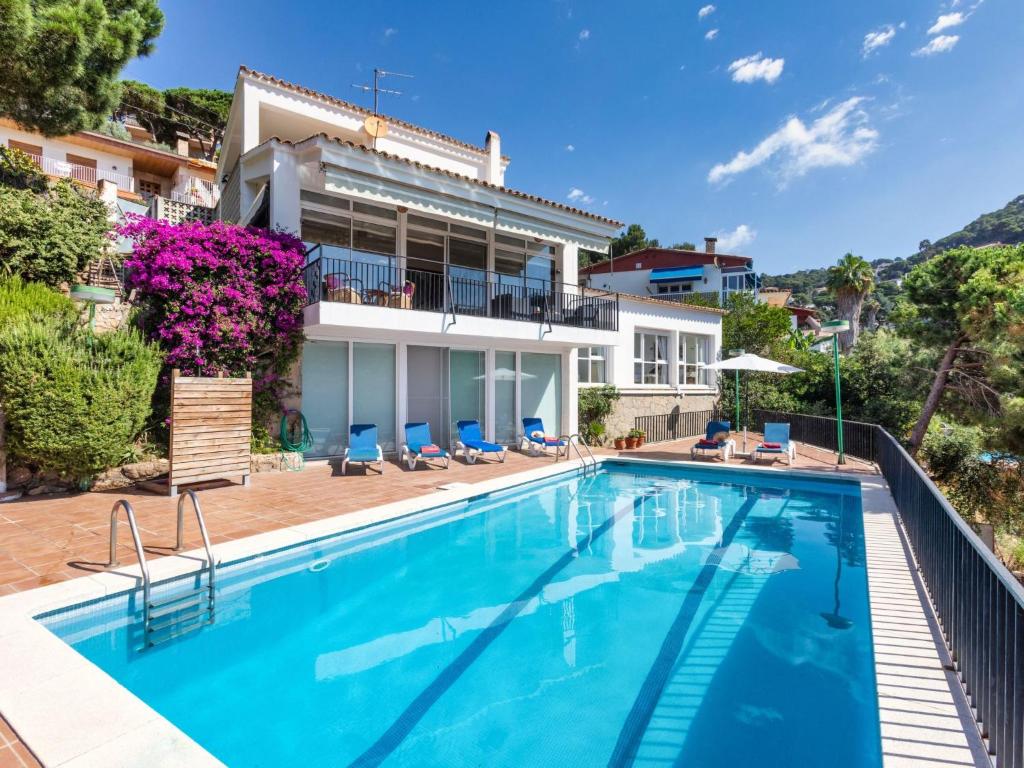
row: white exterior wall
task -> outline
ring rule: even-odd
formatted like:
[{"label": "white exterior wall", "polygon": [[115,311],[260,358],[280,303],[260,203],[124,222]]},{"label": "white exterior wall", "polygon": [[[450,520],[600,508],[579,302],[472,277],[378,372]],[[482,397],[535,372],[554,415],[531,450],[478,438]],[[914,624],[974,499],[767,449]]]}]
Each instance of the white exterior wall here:
[{"label": "white exterior wall", "polygon": [[[130,155],[122,155],[75,144],[59,138],[52,138],[0,125],[0,143],[7,147],[10,139],[24,143],[42,147],[43,157],[59,162],[67,162],[67,153],[95,160],[98,171],[104,171],[110,174],[120,174],[131,179],[133,174],[132,159]],[[122,189],[127,185],[117,184]]]},{"label": "white exterior wall", "polygon": [[[610,273],[599,273],[590,275],[590,283],[591,287],[602,290],[608,290],[644,296],[649,295],[657,297],[657,286],[650,282],[652,269],[623,269]],[[704,280],[693,280],[692,288],[694,292],[720,291],[722,287],[721,279],[722,275],[721,269],[713,265],[703,265]]]},{"label": "white exterior wall", "polygon": [[[665,304],[632,300],[623,296],[620,301],[618,340],[614,348],[609,350],[610,362],[606,364],[610,372],[609,382],[624,392],[673,394],[679,392],[697,395],[715,394],[717,390],[716,380],[710,375],[708,386],[696,386],[678,385],[678,337],[680,333],[710,336],[711,344],[708,350],[708,362],[716,361],[721,357],[722,329],[721,314],[696,310],[682,305],[678,308]],[[636,330],[648,330],[669,334],[669,385],[634,384],[633,338]]]},{"label": "white exterior wall", "polygon": [[236,90],[236,98],[241,98],[239,147],[233,148],[243,154],[274,137],[295,143],[321,132],[330,137],[350,141],[420,163],[502,186],[508,161],[500,158],[500,144],[495,133],[491,136],[494,152],[473,149],[390,122],[387,134],[375,141],[365,130],[364,125],[367,115],[360,111],[265,82],[243,74],[240,89]]}]

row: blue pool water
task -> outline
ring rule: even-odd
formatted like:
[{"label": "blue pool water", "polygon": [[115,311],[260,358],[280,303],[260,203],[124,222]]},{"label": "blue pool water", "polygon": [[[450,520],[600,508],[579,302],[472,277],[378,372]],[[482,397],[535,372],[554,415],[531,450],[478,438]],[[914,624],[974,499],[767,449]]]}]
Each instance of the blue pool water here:
[{"label": "blue pool water", "polygon": [[794,480],[761,474],[614,464],[595,475],[569,475],[223,567],[219,572],[216,623],[165,645],[139,652],[136,596],[122,596],[41,617],[44,624],[230,766],[827,766],[841,768],[881,765],[859,489],[856,484]]}]

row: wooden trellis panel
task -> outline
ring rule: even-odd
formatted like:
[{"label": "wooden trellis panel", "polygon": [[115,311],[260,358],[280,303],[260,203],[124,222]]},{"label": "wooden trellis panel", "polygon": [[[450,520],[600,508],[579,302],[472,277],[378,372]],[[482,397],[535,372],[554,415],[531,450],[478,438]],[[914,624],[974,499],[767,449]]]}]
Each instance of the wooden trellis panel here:
[{"label": "wooden trellis panel", "polygon": [[220,479],[240,478],[248,486],[250,470],[252,378],[214,378],[181,376],[177,369],[172,374],[169,490],[172,496],[177,495],[178,486]]}]

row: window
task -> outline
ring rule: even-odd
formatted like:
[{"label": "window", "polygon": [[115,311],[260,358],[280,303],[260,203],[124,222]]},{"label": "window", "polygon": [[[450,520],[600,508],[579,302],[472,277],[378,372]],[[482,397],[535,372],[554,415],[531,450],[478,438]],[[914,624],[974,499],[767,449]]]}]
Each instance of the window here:
[{"label": "window", "polygon": [[38,145],[34,145],[12,139],[8,139],[8,147],[12,149],[17,149],[27,154],[37,157],[41,157],[43,153],[42,147]]},{"label": "window", "polygon": [[744,291],[753,290],[754,286],[754,274],[749,272],[723,275],[722,280],[722,285],[723,291],[729,292],[734,291]]},{"label": "window", "polygon": [[668,346],[669,338],[667,334],[637,331],[634,335],[634,384],[652,384],[668,385]]},{"label": "window", "polygon": [[[318,243],[323,246],[317,254],[324,257],[388,267],[397,253],[397,211],[362,203],[350,203],[345,200],[303,190],[301,197],[304,202],[301,225],[301,236],[309,248]],[[360,272],[361,278],[375,284],[383,277]],[[344,212],[350,206],[355,216]]]},{"label": "window", "polygon": [[555,281],[556,269],[555,248],[549,244],[502,234],[495,234],[495,271],[499,274],[498,283],[525,285],[534,288],[546,289],[548,284]]},{"label": "window", "polygon": [[686,334],[680,333],[678,339],[678,362],[679,384],[689,386],[708,386],[708,373],[706,368],[709,343],[709,338],[705,336]]},{"label": "window", "polygon": [[598,345],[598,347],[583,347],[578,349],[578,362],[579,384],[602,384],[607,383],[606,363],[607,359],[606,348]]}]

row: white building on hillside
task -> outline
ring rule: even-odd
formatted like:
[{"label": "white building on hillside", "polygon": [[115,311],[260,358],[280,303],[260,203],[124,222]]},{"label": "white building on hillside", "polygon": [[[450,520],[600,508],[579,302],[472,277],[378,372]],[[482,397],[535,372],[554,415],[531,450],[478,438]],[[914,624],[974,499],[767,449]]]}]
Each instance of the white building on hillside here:
[{"label": "white building on hillside", "polygon": [[[700,335],[703,358],[715,360],[720,346],[720,314],[684,308],[636,304],[614,293],[580,288],[577,267],[579,249],[605,251],[620,222],[504,186],[509,159],[501,154],[499,136],[491,131],[481,147],[392,118],[378,117],[360,107],[242,67],[238,77],[217,175],[222,184],[220,214],[225,220],[279,227],[299,234],[307,245],[305,331],[307,340],[297,381],[301,408],[316,437],[315,456],[341,453],[350,423],[376,423],[386,452],[403,443],[402,424],[429,420],[437,443],[449,445],[458,419],[479,419],[488,439],[514,445],[524,417],[541,416],[548,432],[577,432],[578,348],[592,350],[605,350],[609,382],[631,381],[639,363],[640,390],[682,398],[687,387],[709,395],[711,386],[698,374],[691,386],[677,358],[680,333]],[[634,328],[651,328],[653,350],[647,362],[643,335],[634,360]]]}]

